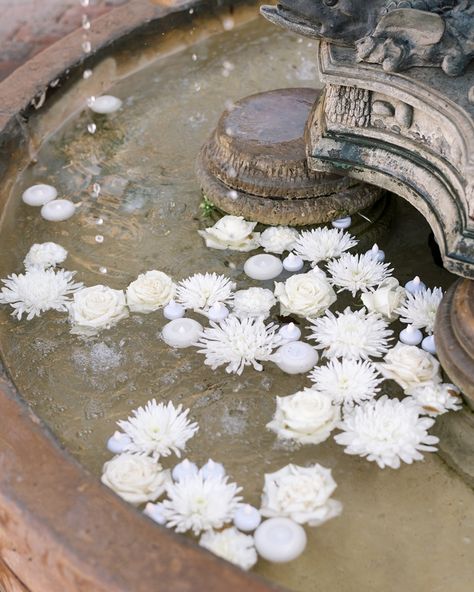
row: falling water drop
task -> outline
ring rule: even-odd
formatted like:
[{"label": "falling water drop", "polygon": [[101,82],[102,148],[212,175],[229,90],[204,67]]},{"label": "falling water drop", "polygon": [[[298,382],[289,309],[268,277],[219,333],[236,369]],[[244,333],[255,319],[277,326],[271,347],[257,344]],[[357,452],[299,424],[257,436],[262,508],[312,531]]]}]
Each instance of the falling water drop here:
[{"label": "falling water drop", "polygon": [[92,107],[92,106],[96,100],[96,98],[95,96],[91,96],[87,98],[86,103],[88,107]]},{"label": "falling water drop", "polygon": [[99,183],[94,183],[92,187],[92,189],[91,193],[92,197],[97,198],[99,195],[101,191],[101,187]]},{"label": "falling water drop", "polygon": [[87,15],[84,14],[82,17],[82,28],[87,31],[90,30],[91,26],[91,23]]},{"label": "falling water drop", "polygon": [[90,123],[87,125],[87,129],[89,133],[94,134],[96,132],[97,128],[96,124],[92,123]]},{"label": "falling water drop", "polygon": [[92,49],[91,42],[87,40],[84,40],[82,44],[82,48],[85,54],[86,53],[90,53]]},{"label": "falling water drop", "polygon": [[90,4],[90,0],[80,0],[80,5],[83,7],[88,7]]},{"label": "falling water drop", "polygon": [[96,222],[97,225],[103,225],[104,221],[104,219],[102,218],[98,218]]},{"label": "falling water drop", "polygon": [[107,274],[107,270],[108,271],[106,267],[102,266],[99,268],[99,272],[102,274]]},{"label": "falling water drop", "polygon": [[87,69],[83,71],[83,79],[87,80],[88,79],[92,76],[93,72],[91,71],[93,70]]},{"label": "falling water drop", "polygon": [[95,237],[95,241],[100,244],[104,242],[104,236],[102,235],[96,235]]}]

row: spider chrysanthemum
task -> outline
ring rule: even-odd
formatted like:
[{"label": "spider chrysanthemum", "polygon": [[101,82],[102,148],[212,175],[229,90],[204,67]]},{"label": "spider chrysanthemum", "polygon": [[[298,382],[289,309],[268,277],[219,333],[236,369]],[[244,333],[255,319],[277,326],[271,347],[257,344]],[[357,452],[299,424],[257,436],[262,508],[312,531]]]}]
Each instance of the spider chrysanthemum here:
[{"label": "spider chrysanthemum", "polygon": [[423,459],[423,452],[436,450],[435,444],[440,440],[436,437],[429,435],[428,431],[434,423],[433,419],[419,416],[419,408],[407,399],[401,401],[384,396],[375,401],[370,401],[354,408],[350,413],[346,413],[344,420],[340,423],[341,433],[335,436],[335,441],[339,444],[345,446],[346,454],[359,455],[377,463],[380,468],[389,467],[396,469],[400,467],[402,461],[409,464]]},{"label": "spider chrysanthemum", "polygon": [[185,308],[193,310],[197,312],[207,312],[211,306],[217,303],[222,303],[229,302],[232,298],[232,293],[236,286],[234,282],[224,276],[213,273],[198,273],[179,282],[176,293],[177,299]]},{"label": "spider chrysanthemum", "polygon": [[188,418],[189,408],[183,411],[182,405],[174,406],[172,402],[158,404],[154,398],[144,406],[135,409],[127,420],[118,421],[117,424],[130,439],[130,443],[126,447],[126,452],[149,455],[156,459],[162,456],[168,456],[173,452],[179,457],[188,440],[193,437],[198,429],[197,423],[192,423]]},{"label": "spider chrysanthemum", "polygon": [[24,274],[13,274],[2,280],[5,286],[0,292],[0,304],[9,304],[13,309],[12,315],[20,320],[25,313],[28,321],[46,311],[51,310],[67,312],[71,295],[82,287],[82,283],[77,283],[73,280],[75,272],[62,270],[44,269],[33,267]]},{"label": "spider chrysanthemum", "polygon": [[261,319],[244,318],[240,319],[232,315],[219,324],[211,322],[211,327],[206,328],[197,345],[203,348],[198,351],[206,356],[205,363],[213,369],[225,364],[227,373],[241,374],[245,366],[251,365],[258,371],[262,370],[262,366],[259,362],[269,359],[274,349],[282,343],[281,337],[277,334],[277,326],[273,324],[265,325]]},{"label": "spider chrysanthemum", "polygon": [[311,322],[312,334],[308,337],[317,341],[316,349],[324,349],[324,355],[329,358],[338,357],[344,357],[350,359],[367,359],[371,357],[380,357],[389,350],[389,340],[393,333],[388,327],[388,323],[377,313],[368,312],[363,308],[357,311],[351,311],[349,307],[342,312],[333,313],[327,310],[326,315]]},{"label": "spider chrysanthemum", "polygon": [[431,334],[433,332],[436,315],[439,305],[443,297],[443,290],[439,288],[423,290],[414,294],[408,293],[406,300],[402,306],[397,311],[401,318],[402,322],[411,324],[417,328],[425,328],[427,332]]},{"label": "spider chrysanthemum", "polygon": [[328,262],[327,269],[331,277],[330,282],[342,291],[350,291],[354,297],[359,290],[366,292],[370,288],[377,286],[390,276],[391,270],[388,264],[377,261],[370,253],[353,255],[348,253],[343,253],[340,258]]},{"label": "spider chrysanthemum", "polygon": [[339,257],[346,251],[356,245],[358,241],[348,233],[340,229],[317,228],[315,229],[302,231],[296,240],[294,249],[295,253],[305,260],[311,262],[313,268],[319,262]]},{"label": "spider chrysanthemum", "polygon": [[167,484],[167,497],[162,504],[163,515],[166,520],[166,526],[175,529],[177,533],[191,531],[196,535],[203,531],[213,529],[219,529],[232,520],[235,511],[242,498],[238,494],[242,489],[234,483],[228,483],[228,477],[220,477],[216,476],[205,478],[199,473],[192,476],[187,476],[177,482]]},{"label": "spider chrysanthemum", "polygon": [[330,396],[335,403],[343,404],[346,409],[362,402],[373,398],[380,390],[379,385],[383,381],[373,364],[366,360],[344,359],[339,360],[334,358],[324,366],[316,367],[308,376],[314,384],[312,388],[316,391]]}]

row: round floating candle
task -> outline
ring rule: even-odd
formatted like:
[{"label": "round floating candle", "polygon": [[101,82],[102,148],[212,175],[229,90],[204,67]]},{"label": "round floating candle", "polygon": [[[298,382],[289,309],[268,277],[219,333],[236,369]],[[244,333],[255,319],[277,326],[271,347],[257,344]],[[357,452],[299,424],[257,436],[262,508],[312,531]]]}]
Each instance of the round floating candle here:
[{"label": "round floating candle", "polygon": [[69,219],[75,212],[75,207],[74,203],[68,200],[62,199],[56,199],[45,204],[41,209],[41,216],[45,219],[49,221],[63,221]]},{"label": "round floating candle", "polygon": [[119,454],[124,453],[131,441],[130,437],[128,435],[118,431],[117,431],[107,440],[107,449],[114,454]]},{"label": "round floating candle", "polygon": [[146,515],[158,524],[163,525],[166,523],[166,519],[163,513],[161,504],[147,503],[143,512]]},{"label": "round floating candle", "polygon": [[352,223],[352,218],[349,216],[341,218],[340,218],[333,221],[331,223],[334,228],[341,229],[346,229],[350,227]]},{"label": "round floating candle", "polygon": [[165,325],[162,330],[162,339],[170,346],[178,348],[185,348],[191,346],[197,342],[203,331],[203,327],[195,320],[187,318],[174,319]]},{"label": "round floating candle", "polygon": [[166,319],[173,320],[178,319],[183,317],[185,313],[185,308],[181,304],[177,303],[173,300],[172,300],[164,307],[163,312]]},{"label": "round floating candle", "polygon": [[255,546],[257,551],[260,556],[269,561],[277,563],[287,562],[296,559],[305,549],[307,542],[307,538],[304,528],[289,518],[279,517],[277,518],[271,518],[263,522],[256,530],[254,536]]},{"label": "round floating candle", "polygon": [[384,262],[385,258],[385,252],[379,248],[376,242],[373,246],[366,254],[370,255],[373,259],[379,262]]},{"label": "round floating candle", "polygon": [[421,345],[422,349],[433,355],[435,355],[437,352],[436,348],[435,339],[433,335],[431,335],[424,338]]},{"label": "round floating candle", "polygon": [[261,522],[261,515],[259,511],[254,507],[248,504],[243,504],[238,507],[234,514],[234,525],[240,530],[245,532],[249,532],[254,531],[258,527]]},{"label": "round floating candle", "polygon": [[312,369],[316,364],[319,356],[315,349],[305,342],[299,341],[294,341],[283,345],[278,349],[272,357],[272,361],[282,370],[286,373],[291,374],[296,374],[305,373]]},{"label": "round floating candle", "polygon": [[204,479],[215,477],[219,478],[225,476],[226,472],[224,466],[220,463],[216,462],[211,459],[209,459],[203,466],[199,471],[201,475]]},{"label": "round floating candle", "polygon": [[419,276],[417,276],[412,280],[408,281],[405,285],[405,289],[411,294],[415,294],[426,289],[426,285],[421,281]]},{"label": "round floating candle", "polygon": [[210,321],[219,322],[223,320],[229,315],[229,311],[227,307],[221,302],[217,302],[209,308],[208,317]]},{"label": "round floating candle", "polygon": [[52,186],[45,184],[38,184],[32,186],[28,188],[23,192],[22,197],[23,202],[28,205],[37,207],[42,206],[53,200],[55,200],[58,194],[57,190]]},{"label": "round floating candle", "polygon": [[191,462],[187,459],[184,460],[176,465],[175,466],[172,471],[172,477],[175,481],[179,481],[184,478],[194,476],[198,474],[198,468],[196,464]]},{"label": "round floating candle", "polygon": [[289,254],[283,261],[283,265],[284,269],[290,272],[297,272],[301,270],[304,266],[304,262],[302,258],[298,256],[293,253],[289,253]]},{"label": "round floating candle", "polygon": [[260,254],[251,257],[244,263],[244,271],[248,277],[257,280],[269,280],[277,277],[283,270],[283,265],[280,259],[271,254]]},{"label": "round floating candle", "polygon": [[93,100],[89,106],[92,111],[99,114],[110,114],[120,109],[122,105],[122,101],[118,98],[110,95],[104,95],[97,97]]},{"label": "round floating candle", "polygon": [[280,328],[279,333],[280,336],[287,341],[298,341],[301,336],[301,331],[293,322],[288,324],[284,325]]},{"label": "round floating candle", "polygon": [[407,345],[411,345],[415,346],[421,343],[423,339],[423,335],[421,331],[410,324],[405,329],[400,332],[399,339],[401,342]]}]

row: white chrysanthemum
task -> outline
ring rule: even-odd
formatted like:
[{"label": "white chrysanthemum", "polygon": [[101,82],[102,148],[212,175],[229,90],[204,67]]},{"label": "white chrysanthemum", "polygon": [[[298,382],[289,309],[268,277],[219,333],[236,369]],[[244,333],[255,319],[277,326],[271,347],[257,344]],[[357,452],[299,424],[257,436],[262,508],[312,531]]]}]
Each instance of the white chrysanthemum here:
[{"label": "white chrysanthemum", "polygon": [[429,415],[433,417],[444,414],[449,411],[459,411],[462,407],[462,403],[460,391],[455,385],[448,383],[433,383],[435,382],[416,388],[410,391],[410,396],[420,408],[420,413]]},{"label": "white chrysanthemum", "polygon": [[27,314],[27,321],[49,310],[54,310],[62,312],[67,312],[71,294],[82,288],[82,283],[75,283],[73,279],[75,272],[62,270],[44,269],[33,267],[24,274],[13,274],[2,280],[5,285],[0,292],[0,304],[8,304],[14,309],[12,315],[21,320],[23,314]]},{"label": "white chrysanthemum", "polygon": [[256,287],[251,288],[235,292],[232,304],[234,314],[240,318],[258,318],[265,319],[269,316],[271,308],[275,305],[276,299],[272,291],[264,288]]},{"label": "white chrysanthemum", "polygon": [[232,520],[234,513],[242,499],[238,494],[242,489],[234,483],[227,483],[228,477],[222,477],[214,476],[205,478],[199,473],[195,475],[186,476],[179,481],[167,484],[167,492],[168,498],[163,501],[162,508],[167,527],[173,528],[178,532],[186,532],[190,530],[196,535],[205,530],[219,529]]},{"label": "white chrysanthemum", "polygon": [[387,278],[393,270],[389,269],[389,264],[377,261],[370,253],[353,255],[345,252],[340,258],[328,262],[327,267],[328,272],[331,276],[330,282],[339,288],[338,292],[345,290],[351,292],[354,297],[359,290],[364,292],[371,288],[379,285]]},{"label": "white chrysanthemum", "polygon": [[306,230],[302,231],[296,241],[294,249],[296,253],[303,259],[311,262],[313,267],[322,261],[340,257],[342,253],[355,246],[358,241],[348,233],[340,229],[316,228],[318,229]]},{"label": "white chrysanthemum", "polygon": [[245,570],[251,569],[256,563],[258,559],[253,537],[239,532],[236,528],[232,527],[226,529],[221,532],[208,531],[203,534],[199,541],[199,545],[205,548],[220,557],[236,565]]},{"label": "white chrysanthemum", "polygon": [[207,312],[211,306],[217,303],[222,303],[229,302],[232,298],[232,293],[236,286],[234,282],[224,276],[213,273],[198,273],[179,282],[176,292],[178,301],[187,309],[191,309],[197,312]]},{"label": "white chrysanthemum", "polygon": [[268,360],[275,348],[282,344],[282,339],[277,333],[277,326],[272,323],[266,326],[261,319],[253,319],[249,318],[239,319],[232,314],[218,325],[211,321],[211,326],[205,329],[197,345],[202,347],[198,352],[206,355],[205,364],[214,369],[227,363],[226,372],[231,373],[241,374],[245,366],[252,365],[256,370],[261,371],[263,367],[259,362]]},{"label": "white chrysanthemum", "polygon": [[338,444],[346,446],[345,453],[365,457],[370,461],[375,461],[381,469],[387,466],[395,469],[400,467],[401,461],[409,464],[423,459],[423,451],[436,451],[435,445],[440,439],[428,434],[428,430],[434,423],[434,419],[419,416],[419,408],[407,399],[401,401],[384,396],[377,400],[368,402],[354,408],[350,413],[346,413],[345,417],[339,426],[343,432],[335,436],[335,440]]},{"label": "white chrysanthemum", "polygon": [[386,321],[378,313],[369,313],[363,308],[358,311],[351,311],[349,307],[342,312],[333,313],[328,310],[325,316],[311,322],[312,334],[308,337],[317,341],[316,349],[324,349],[324,355],[329,358],[338,357],[344,357],[350,359],[367,359],[371,357],[379,357],[388,351],[388,342],[394,331],[389,329]]},{"label": "white chrysanthemum", "polygon": [[443,297],[443,290],[440,288],[434,288],[433,290],[429,289],[423,290],[414,294],[409,293],[405,302],[397,311],[401,317],[401,321],[405,323],[411,324],[418,328],[425,328],[428,333],[433,333],[436,314],[440,303]]},{"label": "white chrysanthemum", "polygon": [[46,242],[40,244],[36,243],[32,245],[24,260],[24,263],[26,270],[36,267],[43,269],[54,267],[63,262],[67,257],[67,251],[60,245],[53,242]]},{"label": "white chrysanthemum", "polygon": [[373,364],[366,360],[344,359],[340,360],[336,359],[331,360],[324,366],[317,367],[308,375],[314,384],[313,389],[320,393],[330,396],[335,403],[343,404],[346,409],[362,402],[373,398],[380,391],[379,384],[383,381]]},{"label": "white chrysanthemum", "polygon": [[161,456],[168,456],[173,452],[179,457],[184,449],[187,441],[192,438],[198,429],[197,423],[191,423],[188,418],[189,408],[182,412],[182,404],[175,408],[172,402],[158,404],[154,398],[144,406],[132,411],[132,415],[126,420],[117,421],[118,426],[128,435],[131,441],[126,447],[127,452],[150,455],[157,459]]},{"label": "white chrysanthemum", "polygon": [[275,227],[269,227],[261,233],[259,241],[261,247],[263,247],[264,251],[270,253],[282,254],[283,252],[292,250],[299,235],[298,231],[292,228],[285,226],[277,226]]}]

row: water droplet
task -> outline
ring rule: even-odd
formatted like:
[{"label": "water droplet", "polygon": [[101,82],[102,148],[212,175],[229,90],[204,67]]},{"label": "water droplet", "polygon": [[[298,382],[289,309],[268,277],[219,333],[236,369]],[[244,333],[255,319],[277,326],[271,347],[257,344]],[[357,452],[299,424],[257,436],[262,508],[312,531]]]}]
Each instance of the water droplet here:
[{"label": "water droplet", "polygon": [[92,76],[93,72],[91,71],[93,70],[87,69],[83,72],[83,79],[87,80],[88,79]]},{"label": "water droplet", "polygon": [[192,59],[193,61],[197,61],[197,56],[196,54],[192,54]]},{"label": "water droplet", "polygon": [[102,235],[96,235],[95,237],[95,241],[100,244],[104,242],[104,236]]},{"label": "water droplet", "polygon": [[96,220],[96,224],[99,225],[103,225],[104,221],[104,219],[103,218],[99,218]]},{"label": "water droplet", "polygon": [[88,19],[87,15],[84,14],[82,17],[82,28],[85,30],[90,30],[91,26],[90,20]]},{"label": "water droplet", "polygon": [[99,268],[99,272],[102,274],[107,274],[107,268],[102,266]]},{"label": "water droplet", "polygon": [[86,53],[90,53],[92,49],[91,42],[87,40],[82,43],[82,48],[85,54]]},{"label": "water droplet", "polygon": [[96,132],[97,128],[96,124],[92,123],[90,123],[87,125],[87,129],[89,133],[94,134]]},{"label": "water droplet", "polygon": [[237,191],[233,190],[230,190],[228,193],[228,197],[233,200],[234,200],[238,199],[238,195]]},{"label": "water droplet", "polygon": [[189,14],[192,15],[194,12],[194,8],[190,8],[189,10]]},{"label": "water droplet", "polygon": [[94,183],[92,187],[92,191],[91,193],[92,197],[98,197],[101,191],[101,187],[99,183]]},{"label": "water droplet", "polygon": [[80,0],[80,5],[83,7],[88,7],[90,4],[90,0]]},{"label": "water droplet", "polygon": [[86,103],[88,107],[91,107],[94,103],[96,99],[96,97],[95,96],[91,96],[87,98]]},{"label": "water droplet", "polygon": [[230,16],[223,19],[223,27],[225,31],[229,31],[233,29],[234,27],[234,19]]}]

